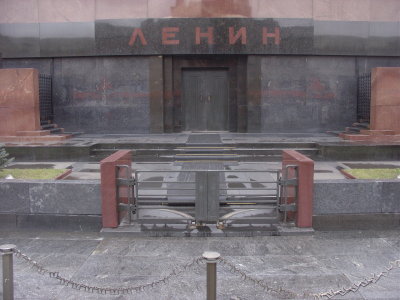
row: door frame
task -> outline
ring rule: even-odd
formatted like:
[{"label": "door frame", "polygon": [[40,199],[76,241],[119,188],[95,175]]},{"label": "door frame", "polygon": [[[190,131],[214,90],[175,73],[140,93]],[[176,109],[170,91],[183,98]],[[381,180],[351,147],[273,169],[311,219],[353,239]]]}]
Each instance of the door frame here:
[{"label": "door frame", "polygon": [[182,69],[223,69],[228,70],[228,91],[229,95],[228,104],[228,130],[231,132],[245,132],[247,121],[246,85],[247,79],[246,73],[247,56],[225,55],[199,55],[195,56],[164,56],[163,66],[164,96],[164,132],[181,132],[185,130],[185,114],[182,89],[183,87],[183,80]]}]

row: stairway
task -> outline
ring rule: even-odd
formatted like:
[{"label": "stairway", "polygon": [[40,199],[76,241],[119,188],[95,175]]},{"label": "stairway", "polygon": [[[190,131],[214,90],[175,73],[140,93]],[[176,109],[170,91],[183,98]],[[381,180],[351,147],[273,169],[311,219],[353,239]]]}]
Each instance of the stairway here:
[{"label": "stairway", "polygon": [[100,143],[91,147],[91,155],[95,158],[100,160],[110,155],[118,150],[129,149],[133,151],[134,161],[139,162],[178,162],[219,161],[235,161],[239,162],[264,161],[281,161],[282,150],[292,149],[310,157],[315,158],[318,154],[318,150],[315,143],[309,142],[272,142],[250,143],[238,143],[232,142],[226,143],[222,141],[219,134],[191,134],[185,144],[172,144],[150,143],[132,144],[126,143]]}]

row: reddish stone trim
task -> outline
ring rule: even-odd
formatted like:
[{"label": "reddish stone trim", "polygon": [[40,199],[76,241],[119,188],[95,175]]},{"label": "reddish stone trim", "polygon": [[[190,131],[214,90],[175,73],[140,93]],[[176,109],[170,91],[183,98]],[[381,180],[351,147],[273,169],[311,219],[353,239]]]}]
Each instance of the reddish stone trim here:
[{"label": "reddish stone trim", "polygon": [[56,177],[55,180],[61,180],[68,176],[68,175],[72,173],[72,169],[67,169],[66,171]]},{"label": "reddish stone trim", "polygon": [[118,211],[118,207],[117,190],[116,180],[118,175],[124,175],[122,174],[116,174],[116,165],[126,165],[131,166],[132,160],[132,155],[130,150],[120,150],[104,159],[100,162],[101,180],[101,189],[102,211],[102,223],[104,228],[113,228],[118,227],[120,219]]},{"label": "reddish stone trim", "polygon": [[[297,227],[305,228],[312,227],[313,203],[313,196],[314,174],[314,161],[302,154],[294,150],[283,150],[282,172],[287,165],[298,165],[298,175],[297,198],[297,210],[294,216],[295,222]],[[289,186],[289,200],[293,196],[291,192]],[[288,177],[290,178],[295,175],[289,172]]]}]

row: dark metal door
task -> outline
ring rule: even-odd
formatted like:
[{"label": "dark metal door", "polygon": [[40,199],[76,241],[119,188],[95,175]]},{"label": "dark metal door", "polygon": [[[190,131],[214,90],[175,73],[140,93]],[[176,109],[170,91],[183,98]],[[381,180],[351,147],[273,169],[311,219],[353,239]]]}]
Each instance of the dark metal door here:
[{"label": "dark metal door", "polygon": [[222,131],[227,130],[228,126],[228,70],[183,70],[183,96],[185,111],[185,130],[214,131]]}]

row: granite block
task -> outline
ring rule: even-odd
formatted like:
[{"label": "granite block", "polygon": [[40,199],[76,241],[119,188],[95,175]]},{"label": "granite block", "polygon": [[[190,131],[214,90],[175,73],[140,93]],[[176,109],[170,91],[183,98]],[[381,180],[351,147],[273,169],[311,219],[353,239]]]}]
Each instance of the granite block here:
[{"label": "granite block", "polygon": [[382,213],[400,213],[400,182],[398,181],[383,181],[382,184],[382,197],[381,195],[382,203]]},{"label": "granite block", "polygon": [[30,213],[29,194],[29,182],[11,182],[7,180],[0,180],[0,213]]},{"label": "granite block", "polygon": [[[82,131],[89,133],[101,132],[106,133],[142,133],[150,131],[150,108],[149,59],[145,57],[105,57],[103,58],[67,58],[57,59],[54,64],[53,91],[54,98],[55,123],[69,131]],[[88,71],[93,76],[86,76]]]},{"label": "granite block", "polygon": [[39,94],[38,72],[34,69],[0,69],[0,106],[1,110],[0,129],[0,135],[15,136],[17,131],[34,131],[40,129]]},{"label": "granite block", "polygon": [[100,187],[98,183],[90,182],[61,181],[52,183],[51,182],[41,183],[31,183],[29,187],[31,206],[31,213],[64,214],[73,214],[77,215],[81,214],[86,215],[97,215],[101,214]]},{"label": "granite block", "polygon": [[392,130],[396,132],[400,132],[400,120],[398,117],[400,113],[400,105],[381,105],[377,106],[371,106],[371,121],[370,126],[371,130]]},{"label": "granite block", "polygon": [[69,215],[47,214],[36,214],[24,215],[20,214],[22,215],[17,215],[17,228],[23,230],[55,231],[76,231],[81,232],[90,231],[99,232],[101,229],[101,216],[95,215]]},{"label": "granite block", "polygon": [[382,210],[382,184],[378,182],[363,180],[340,180],[334,181],[318,181],[314,183],[314,215],[333,214],[351,214],[380,213]]}]

